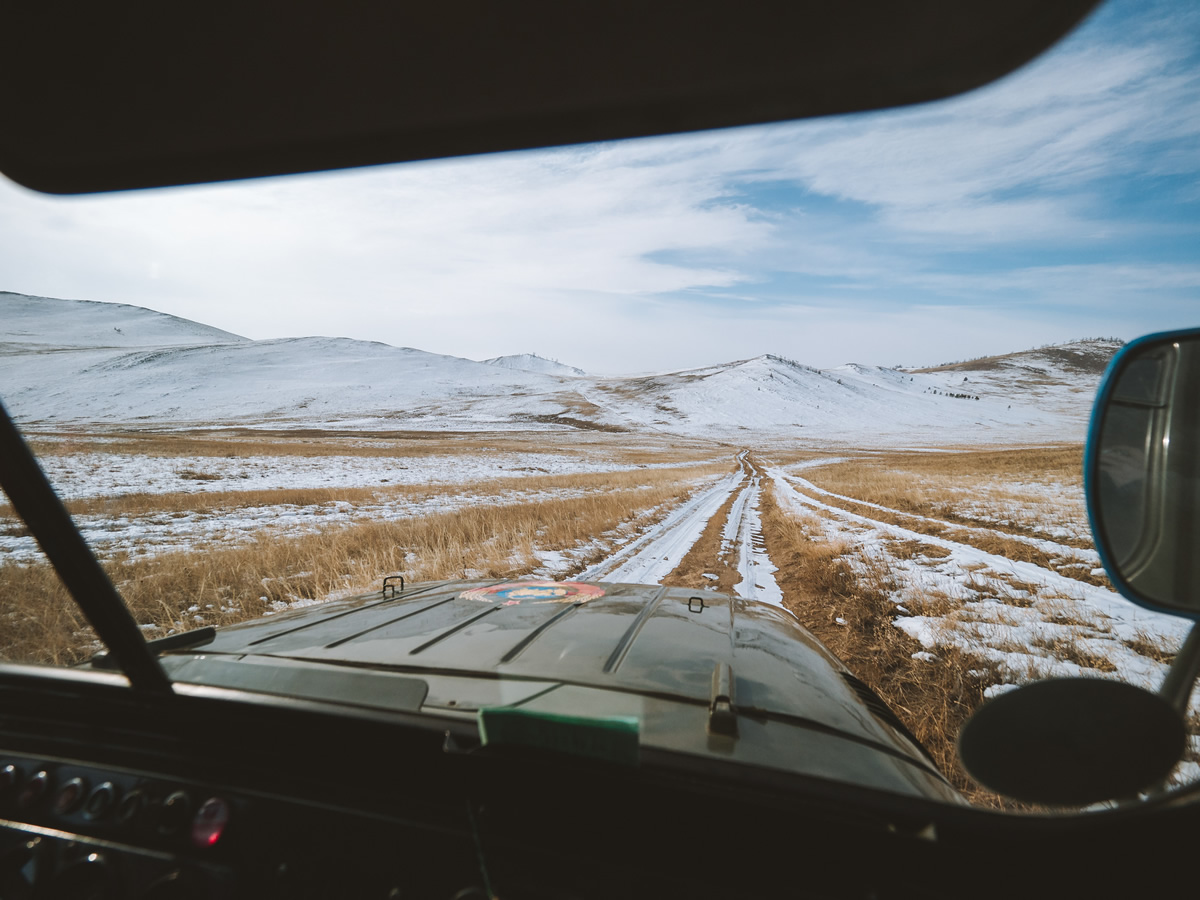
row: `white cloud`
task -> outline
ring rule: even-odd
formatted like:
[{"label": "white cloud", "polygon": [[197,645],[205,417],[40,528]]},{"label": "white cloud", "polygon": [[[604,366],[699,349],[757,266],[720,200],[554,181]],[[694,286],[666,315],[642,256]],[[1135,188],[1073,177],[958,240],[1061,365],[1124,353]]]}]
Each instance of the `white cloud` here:
[{"label": "white cloud", "polygon": [[[1138,306],[1148,331],[1200,298],[1193,267],[1180,259],[1142,257],[1136,243],[1151,227],[1177,243],[1196,231],[1200,154],[1200,89],[1195,38],[1169,18],[1140,15],[1128,6],[1128,28],[1103,12],[1047,58],[979,93],[915,109],[729,131],[224,185],[76,199],[38,197],[8,184],[0,186],[0,289],[142,304],[255,337],[322,333],[376,339],[478,358],[529,349],[598,371],[692,365],[774,351],[816,362],[926,362],[975,352],[937,349],[938,345],[977,345],[980,352],[1096,332],[1093,320],[1136,322],[1121,306]],[[1161,206],[1144,202],[1133,215],[1111,204],[1105,184],[1154,175],[1183,181],[1163,202],[1194,204],[1173,221],[1155,222]],[[1102,266],[1076,259],[1077,249],[1097,246],[1118,250],[1122,262]],[[914,307],[957,300],[996,309],[932,315]],[[1070,330],[1062,309],[1090,297],[1094,308]],[[1043,255],[1036,263],[993,255],[1014,248]],[[1005,295],[1020,302],[1001,316]],[[1171,15],[1193,15],[1181,4]]]}]

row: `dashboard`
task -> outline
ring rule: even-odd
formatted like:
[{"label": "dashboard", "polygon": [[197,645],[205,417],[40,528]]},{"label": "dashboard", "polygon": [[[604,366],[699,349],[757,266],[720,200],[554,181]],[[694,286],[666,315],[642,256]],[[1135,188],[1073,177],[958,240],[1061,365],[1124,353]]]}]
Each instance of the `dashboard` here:
[{"label": "dashboard", "polygon": [[0,757],[0,825],[4,839],[0,853],[0,893],[4,897],[34,896],[35,890],[50,897],[110,897],[134,895],[152,898],[229,895],[233,879],[222,842],[238,815],[233,806],[244,805],[217,795],[206,796],[203,786],[42,758]]},{"label": "dashboard", "polygon": [[[722,767],[696,756],[644,751],[637,767],[616,767],[555,754],[511,753],[482,747],[472,718],[382,711],[185,684],[166,695],[135,691],[116,673],[0,665],[0,900],[55,898],[388,898],[562,900],[609,897],[711,897],[788,895],[833,897],[1000,896],[1030,893],[1029,871],[1040,872],[1033,895],[1074,896],[1146,887],[1147,865],[1160,874],[1191,878],[1191,847],[1200,817],[1194,793],[1156,804],[1088,815],[1003,815],[741,766]],[[1136,860],[1138,864],[1074,865],[1063,860]]]},{"label": "dashboard", "polygon": [[359,715],[298,701],[228,696],[235,692],[185,687],[174,696],[147,697],[115,684],[108,674],[45,671],[37,692],[27,676],[0,678],[0,898],[94,898],[325,897],[334,896],[464,898],[485,895],[464,792],[451,788],[455,758],[443,751],[450,728]]},{"label": "dashboard", "polygon": [[[906,799],[828,782],[790,781],[768,770],[644,748],[638,766],[605,765],[561,754],[482,748],[474,716],[387,711],[176,682],[174,694],[136,691],[114,672],[0,665],[0,898],[163,898],[318,897],[568,900],[607,897],[724,897],[759,893],[793,874],[798,843],[828,863],[806,874],[805,886],[824,896],[861,896],[896,878],[889,860],[929,849],[916,837],[929,820]],[[872,866],[860,865],[863,853],[874,854]]]}]

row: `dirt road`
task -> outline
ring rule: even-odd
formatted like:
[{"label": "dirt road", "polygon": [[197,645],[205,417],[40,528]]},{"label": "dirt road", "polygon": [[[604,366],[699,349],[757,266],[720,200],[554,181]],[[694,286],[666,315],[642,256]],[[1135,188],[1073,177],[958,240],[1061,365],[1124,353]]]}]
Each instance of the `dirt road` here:
[{"label": "dirt road", "polygon": [[763,472],[746,450],[735,457],[739,469],[679,507],[662,521],[607,558],[576,576],[582,580],[600,580],[616,582],[661,583],[680,580],[682,570],[698,574],[704,580],[692,586],[722,587],[720,582],[738,579],[731,589],[738,596],[782,606],[782,595],[772,575],[775,570],[763,544],[758,510]]}]

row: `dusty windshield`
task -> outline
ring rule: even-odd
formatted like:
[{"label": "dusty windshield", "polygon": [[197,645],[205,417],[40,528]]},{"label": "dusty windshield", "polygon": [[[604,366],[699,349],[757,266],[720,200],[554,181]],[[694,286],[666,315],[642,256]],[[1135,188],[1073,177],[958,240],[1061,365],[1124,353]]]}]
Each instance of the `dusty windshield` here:
[{"label": "dusty windshield", "polygon": [[[374,590],[393,572],[412,582],[451,579],[631,582],[714,589],[788,610],[898,713],[962,789],[951,746],[960,721],[988,695],[1049,675],[1091,674],[1156,688],[1184,633],[1183,621],[1130,607],[1113,593],[1090,539],[1079,469],[1088,412],[1102,370],[1124,339],[1196,322],[1200,17],[1189,4],[1113,2],[1037,63],[978,93],[920,108],[729,131],[127,195],[56,199],[0,184],[0,393],[148,638],[262,618]],[[7,660],[74,665],[101,648],[8,506],[0,507],[0,654]]]}]

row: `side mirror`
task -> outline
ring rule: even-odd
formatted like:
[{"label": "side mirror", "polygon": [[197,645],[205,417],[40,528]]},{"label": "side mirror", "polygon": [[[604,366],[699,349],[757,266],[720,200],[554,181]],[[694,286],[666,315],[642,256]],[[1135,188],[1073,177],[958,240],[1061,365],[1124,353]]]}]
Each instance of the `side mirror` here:
[{"label": "side mirror", "polygon": [[[1128,344],[1115,356],[1104,377],[1094,407],[1084,459],[1085,492],[1095,543],[1114,585],[1128,599],[1154,610],[1200,619],[1200,329],[1151,335]],[[1200,671],[1200,625],[1195,625],[1156,694],[1119,682],[1085,678],[1066,678],[1028,684],[983,704],[961,729],[958,745],[960,760],[975,779],[997,792],[1034,803],[1079,805],[1124,798],[1161,786],[1184,752],[1186,739],[1185,717],[1192,688]]]},{"label": "side mirror", "polygon": [[1200,330],[1151,335],[1125,346],[1112,361],[1096,400],[1084,461],[1085,492],[1096,545],[1110,577],[1123,595],[1146,608],[1196,618],[1200,613]]}]

